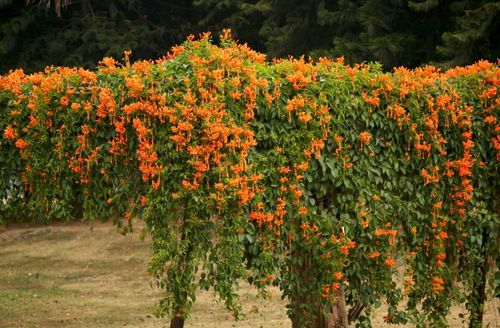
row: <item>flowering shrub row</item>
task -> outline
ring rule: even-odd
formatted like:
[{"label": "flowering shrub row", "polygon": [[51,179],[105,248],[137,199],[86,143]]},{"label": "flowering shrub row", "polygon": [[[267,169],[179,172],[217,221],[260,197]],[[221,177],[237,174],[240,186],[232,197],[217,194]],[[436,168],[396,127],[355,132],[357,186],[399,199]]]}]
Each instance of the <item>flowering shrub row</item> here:
[{"label": "flowering shrub row", "polygon": [[0,78],[0,222],[6,223],[20,216],[47,221],[82,216],[87,219],[112,218],[127,231],[135,218],[142,218],[153,241],[150,270],[165,293],[157,308],[157,314],[187,318],[198,287],[213,288],[237,318],[241,313],[235,288],[241,279],[246,279],[262,291],[271,284],[279,285],[290,302],[289,313],[295,324],[319,326],[318,320],[333,314],[332,305],[344,299],[359,314],[349,318],[369,327],[369,312],[384,299],[389,305],[387,322],[444,325],[449,307],[469,293],[472,319],[480,307],[476,293],[482,270],[495,265],[497,258],[500,138],[498,90],[500,67],[487,61],[442,72],[431,66],[410,70],[400,68],[387,74],[376,64],[349,66],[338,60],[321,59],[316,63],[294,58],[267,63],[264,56],[232,41],[227,32],[216,47],[206,35],[173,48],[164,59],[130,63],[126,51],[123,64],[106,57],[96,71],[49,66],[44,72],[27,75],[18,69]]}]

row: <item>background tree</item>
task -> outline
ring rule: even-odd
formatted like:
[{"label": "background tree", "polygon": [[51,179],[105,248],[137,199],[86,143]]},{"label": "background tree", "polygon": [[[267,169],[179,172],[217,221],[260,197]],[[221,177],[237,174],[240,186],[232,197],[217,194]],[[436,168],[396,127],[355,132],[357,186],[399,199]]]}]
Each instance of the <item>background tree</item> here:
[{"label": "background tree", "polygon": [[497,60],[500,52],[499,40],[500,30],[499,18],[500,2],[492,0],[307,0],[238,0],[234,1],[218,0],[143,1],[139,0],[85,0],[73,1],[61,0],[23,1],[0,0],[0,71],[6,72],[9,68],[19,67],[29,70],[38,70],[48,65],[71,65],[93,67],[104,56],[119,56],[125,48],[133,50],[135,58],[156,58],[166,53],[170,47],[183,41],[187,35],[207,31],[217,34],[225,27],[231,27],[236,38],[256,50],[267,53],[270,57],[305,56],[345,57],[347,63],[378,61],[387,69],[398,66],[414,67],[428,63],[446,67],[469,64],[479,59]]},{"label": "background tree", "polygon": [[109,0],[100,1],[82,0],[73,2],[61,10],[54,2],[48,9],[51,2],[25,4],[21,2],[4,1],[0,8],[0,56],[2,60],[0,70],[5,72],[10,68],[22,68],[29,71],[41,70],[48,65],[58,65],[92,67],[105,56],[120,57],[124,50],[133,49],[135,58],[158,58],[165,54],[171,45],[182,42],[187,34],[197,31],[195,24],[197,11],[193,7],[190,1],[179,1],[172,3],[161,1]]},{"label": "background tree", "polygon": [[[219,28],[215,24],[230,26],[236,31],[236,35],[259,50],[262,42],[252,43],[258,25],[258,33],[265,45],[265,51],[272,56],[299,55],[303,54],[316,56],[345,56],[348,63],[356,63],[366,61],[379,61],[387,68],[404,65],[412,67],[431,62],[444,66],[465,65],[481,58],[495,60],[499,53],[499,34],[498,1],[462,1],[432,0],[418,1],[396,0],[323,0],[291,1],[240,1],[232,2],[212,0],[198,0],[196,4],[208,10],[209,14],[201,23],[208,28]],[[247,34],[250,29],[253,37],[247,39]]]}]

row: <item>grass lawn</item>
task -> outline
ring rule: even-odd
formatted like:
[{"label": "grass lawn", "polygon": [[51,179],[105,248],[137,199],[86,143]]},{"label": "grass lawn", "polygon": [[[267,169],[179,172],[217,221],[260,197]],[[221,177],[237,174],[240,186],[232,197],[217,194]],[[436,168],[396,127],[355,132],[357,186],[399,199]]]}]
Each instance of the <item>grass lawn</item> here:
[{"label": "grass lawn", "polygon": [[[168,320],[155,318],[150,315],[153,306],[162,291],[150,287],[151,280],[146,271],[149,254],[149,242],[139,240],[139,231],[122,236],[112,224],[94,224],[93,229],[85,223],[43,226],[15,226],[0,230],[0,327],[168,327]],[[199,292],[192,316],[186,323],[186,327],[292,327],[286,315],[285,302],[281,300],[279,289],[271,289],[272,300],[256,299],[256,292],[249,285],[243,284],[239,290],[247,317],[237,323],[215,299],[211,292]],[[487,303],[485,322],[491,327],[500,327],[500,316],[498,312],[500,301]],[[465,311],[464,307],[455,307],[449,319],[451,327],[465,327],[458,314]],[[382,323],[383,309],[377,309],[374,319],[374,327],[391,327]]]}]

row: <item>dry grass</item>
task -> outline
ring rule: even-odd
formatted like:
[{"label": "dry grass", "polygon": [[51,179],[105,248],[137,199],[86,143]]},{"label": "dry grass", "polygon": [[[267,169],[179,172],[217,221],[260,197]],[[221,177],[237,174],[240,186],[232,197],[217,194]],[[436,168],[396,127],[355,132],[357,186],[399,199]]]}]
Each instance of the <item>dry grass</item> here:
[{"label": "dry grass", "polygon": [[[161,291],[150,288],[150,278],[146,273],[149,250],[149,244],[140,240],[137,232],[122,237],[111,224],[96,224],[92,231],[89,225],[78,224],[37,227],[13,227],[0,232],[0,327],[139,327],[168,327],[167,320],[154,318],[149,314]],[[286,315],[285,302],[281,300],[279,290],[271,289],[274,297],[269,301],[256,298],[256,292],[245,283],[239,290],[247,315],[244,320],[236,322],[214,298],[212,293],[199,292],[191,319],[186,323],[186,327],[291,327]],[[492,327],[500,327],[500,319],[497,314],[499,303],[489,302],[485,320]],[[457,307],[450,316],[451,327],[464,327],[458,314],[465,309]],[[381,308],[375,315],[373,327],[386,327],[381,320],[383,313]]]}]

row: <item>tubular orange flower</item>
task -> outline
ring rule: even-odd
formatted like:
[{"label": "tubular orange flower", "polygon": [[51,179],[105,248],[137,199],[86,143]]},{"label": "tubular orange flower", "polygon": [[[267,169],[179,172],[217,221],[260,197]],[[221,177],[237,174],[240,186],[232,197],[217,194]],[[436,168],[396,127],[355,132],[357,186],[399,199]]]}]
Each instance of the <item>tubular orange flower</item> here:
[{"label": "tubular orange flower", "polygon": [[71,109],[77,111],[75,110],[79,110],[81,107],[82,106],[78,103],[73,102],[71,105]]},{"label": "tubular orange flower", "polygon": [[109,89],[105,88],[104,88],[100,91],[99,96],[100,102],[97,111],[96,115],[101,118],[103,118],[114,113],[116,105],[116,103],[114,97],[112,93]]},{"label": "tubular orange flower", "polygon": [[380,105],[380,99],[375,95],[371,97],[367,95],[367,94],[363,92],[362,95],[363,100],[368,104],[374,107],[376,107]]},{"label": "tubular orange flower", "polygon": [[308,211],[309,210],[305,207],[303,206],[299,208],[298,213],[301,215],[307,215]]},{"label": "tubular orange flower", "polygon": [[434,294],[438,294],[442,292],[444,289],[444,280],[439,277],[435,276],[433,277],[432,278],[432,291]]},{"label": "tubular orange flower", "polygon": [[69,104],[69,100],[67,96],[63,96],[62,98],[61,96],[60,103],[63,106],[68,106]]},{"label": "tubular orange flower", "polygon": [[344,256],[348,256],[350,252],[350,247],[347,245],[342,245],[340,248],[341,255],[342,253]]},{"label": "tubular orange flower", "polygon": [[15,144],[17,148],[19,148],[21,150],[25,149],[29,147],[29,143],[24,140],[20,138],[20,139],[17,140]]},{"label": "tubular orange flower", "polygon": [[389,257],[390,258],[386,258],[386,260],[384,262],[387,267],[392,268],[395,266],[395,261],[394,259]]},{"label": "tubular orange flower", "polygon": [[370,143],[372,137],[370,133],[366,131],[364,131],[359,134],[359,137],[361,144],[362,149],[364,144],[365,145],[366,145]]},{"label": "tubular orange flower", "polygon": [[299,115],[299,121],[300,121],[305,124],[311,120],[312,118],[311,114],[306,112],[301,112]]},{"label": "tubular orange flower", "polygon": [[134,76],[132,77],[126,77],[125,79],[125,83],[126,85],[129,89],[129,93],[131,97],[135,98],[139,97],[141,93],[144,89],[144,86],[141,80],[138,76]]},{"label": "tubular orange flower", "polygon": [[[5,139],[10,140],[15,140],[18,138],[18,134],[14,128],[13,129],[11,125],[8,125],[5,129],[3,135]],[[17,147],[17,142],[16,145]]]}]

